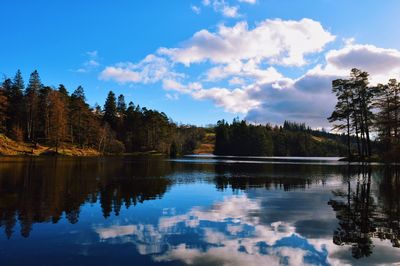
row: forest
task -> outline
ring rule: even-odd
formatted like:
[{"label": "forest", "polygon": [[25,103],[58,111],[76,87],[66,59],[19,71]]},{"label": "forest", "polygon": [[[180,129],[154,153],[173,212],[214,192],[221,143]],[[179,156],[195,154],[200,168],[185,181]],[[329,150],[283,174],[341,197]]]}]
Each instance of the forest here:
[{"label": "forest", "polygon": [[283,126],[259,125],[250,124],[245,121],[234,120],[232,124],[220,120],[215,128],[216,133],[215,154],[220,155],[245,155],[268,156],[346,156],[347,160],[362,161],[378,160],[388,162],[398,162],[400,158],[400,82],[391,78],[387,84],[379,84],[375,86],[370,86],[368,73],[355,68],[350,73],[349,79],[337,79],[332,81],[332,91],[337,99],[336,106],[328,120],[332,125],[333,134],[322,131],[313,130],[302,123],[284,122]]},{"label": "forest", "polygon": [[335,94],[337,98],[337,103],[332,114],[328,119],[333,125],[333,129],[346,134],[347,138],[346,144],[347,148],[347,155],[350,160],[356,160],[367,161],[376,157],[384,161],[391,162],[398,162],[400,157],[400,83],[395,79],[390,79],[387,84],[379,84],[375,86],[370,86],[368,73],[355,68],[351,70],[349,79],[337,79],[332,82],[332,90]]},{"label": "forest", "polygon": [[215,155],[222,155],[251,156],[345,156],[346,152],[346,147],[343,143],[345,139],[343,135],[336,134],[332,134],[322,131],[313,130],[302,123],[298,123],[287,121],[284,122],[283,126],[261,125],[250,124],[243,120],[236,119],[230,124],[223,120],[218,122],[216,128]]},{"label": "forest", "polygon": [[32,72],[27,85],[25,84],[21,73],[18,69],[13,79],[5,78],[0,87],[0,134],[4,134],[15,141],[32,143],[33,145],[44,144],[54,148],[57,154],[60,147],[67,145],[95,149],[104,154],[116,154],[136,152],[153,151],[172,155],[192,153],[196,146],[198,141],[202,139],[205,133],[203,128],[187,125],[176,125],[165,113],[145,108],[130,102],[126,104],[124,95],[116,96],[111,90],[108,94],[103,107],[97,105],[91,108],[86,101],[84,89],[81,85],[70,94],[65,86],[61,84],[56,88],[48,86],[42,84],[38,71]]},{"label": "forest", "polygon": [[332,91],[337,99],[336,106],[328,120],[332,125],[333,134],[322,130],[314,130],[304,124],[286,121],[281,125],[258,125],[235,119],[231,124],[221,119],[213,128],[205,128],[188,125],[178,125],[164,113],[136,105],[132,102],[126,103],[123,95],[117,96],[110,90],[103,106],[96,105],[92,107],[86,102],[84,88],[80,85],[70,94],[64,85],[60,84],[57,88],[48,86],[42,84],[38,71],[32,72],[26,87],[19,69],[13,78],[5,78],[0,87],[0,133],[18,142],[39,143],[54,147],[56,154],[60,147],[67,145],[94,149],[104,154],[116,154],[153,151],[174,156],[193,153],[205,137],[207,132],[215,133],[215,142],[214,155],[259,156],[346,156],[351,160],[373,160],[398,161],[400,155],[400,83],[393,78],[386,84],[370,86],[367,72],[352,68],[349,79],[337,79],[332,81]]}]

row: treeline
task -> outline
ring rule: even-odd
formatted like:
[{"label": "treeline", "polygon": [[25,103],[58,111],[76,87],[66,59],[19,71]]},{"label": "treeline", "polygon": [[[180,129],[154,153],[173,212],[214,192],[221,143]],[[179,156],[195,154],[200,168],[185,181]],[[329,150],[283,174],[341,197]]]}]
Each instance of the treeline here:
[{"label": "treeline", "polygon": [[156,151],[173,155],[184,153],[191,153],[205,134],[204,129],[185,125],[178,126],[164,113],[142,107],[131,102],[127,104],[123,95],[116,96],[111,90],[108,95],[103,108],[98,105],[90,107],[86,100],[84,89],[81,85],[70,94],[64,85],[60,84],[57,88],[43,85],[36,70],[31,74],[26,87],[21,73],[19,69],[13,79],[6,78],[0,87],[0,132],[17,141],[25,141],[35,143],[41,143],[55,147],[56,152],[64,145],[75,145],[82,148],[87,147],[94,148],[103,153],[116,153],[146,151]]},{"label": "treeline", "polygon": [[[375,153],[386,161],[399,161],[400,155],[400,83],[394,79],[390,79],[388,84],[379,84],[376,86],[369,86],[368,73],[355,68],[351,70],[350,79],[337,79],[332,82],[332,91],[337,95],[337,103],[332,115],[327,119],[334,124],[334,128],[347,134],[347,155],[350,159],[369,160]],[[375,150],[373,143],[377,144]],[[350,140],[355,138],[355,142]]]},{"label": "treeline", "polygon": [[324,132],[319,132],[324,138],[314,136],[315,131],[303,124],[286,121],[283,126],[259,125],[248,124],[245,120],[240,121],[236,119],[230,124],[223,120],[218,122],[215,131],[216,134],[215,153],[217,155],[254,156],[341,156],[345,154],[346,150],[346,146],[341,141],[342,137]]}]

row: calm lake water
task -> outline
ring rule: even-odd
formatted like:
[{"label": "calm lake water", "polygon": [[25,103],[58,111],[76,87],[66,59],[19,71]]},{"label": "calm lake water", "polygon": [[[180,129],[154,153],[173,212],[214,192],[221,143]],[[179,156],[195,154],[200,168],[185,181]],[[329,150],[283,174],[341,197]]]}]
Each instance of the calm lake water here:
[{"label": "calm lake water", "polygon": [[176,159],[119,157],[82,159],[48,158],[0,158],[0,265],[255,265],[360,265],[395,264],[400,262],[400,177],[396,169],[375,165],[368,167],[340,163],[333,159],[314,158],[309,160],[276,158],[227,158],[202,156]]}]

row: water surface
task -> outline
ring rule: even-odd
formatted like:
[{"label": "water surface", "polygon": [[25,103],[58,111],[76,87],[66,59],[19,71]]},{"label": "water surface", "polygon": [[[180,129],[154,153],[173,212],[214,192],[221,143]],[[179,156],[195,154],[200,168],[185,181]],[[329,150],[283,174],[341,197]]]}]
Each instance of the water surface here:
[{"label": "water surface", "polygon": [[232,265],[355,265],[393,264],[400,262],[400,178],[396,169],[375,165],[368,167],[339,163],[334,159],[314,158],[310,159],[254,158],[189,157],[172,160],[162,158],[113,157],[80,159],[52,158],[0,158],[0,265]]}]

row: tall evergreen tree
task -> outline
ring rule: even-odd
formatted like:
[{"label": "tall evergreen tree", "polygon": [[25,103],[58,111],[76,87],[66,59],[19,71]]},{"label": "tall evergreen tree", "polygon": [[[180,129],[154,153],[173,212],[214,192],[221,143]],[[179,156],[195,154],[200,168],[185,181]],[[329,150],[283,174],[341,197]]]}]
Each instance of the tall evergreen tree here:
[{"label": "tall evergreen tree", "polygon": [[368,87],[369,83],[368,78],[369,74],[366,72],[355,68],[351,70],[350,80],[356,95],[355,102],[355,118],[360,130],[362,147],[361,152],[361,156],[370,158],[372,154],[371,145],[371,139],[370,134],[373,123],[374,115],[372,111],[373,107],[373,102],[376,95],[376,91],[375,87]]},{"label": "tall evergreen tree", "polygon": [[378,138],[381,142],[381,146],[383,147],[382,152],[381,152],[385,160],[394,161],[398,161],[397,157],[400,155],[400,140],[399,135],[400,123],[399,119],[400,105],[400,84],[395,79],[391,79],[387,85],[378,84],[377,89],[379,93],[377,97],[375,106],[378,110],[376,117],[376,126],[378,130]]},{"label": "tall evergreen tree", "polygon": [[104,105],[104,113],[103,120],[108,123],[111,127],[111,128],[115,130],[117,126],[117,107],[115,94],[111,91],[109,92]]},{"label": "tall evergreen tree", "polygon": [[332,114],[328,119],[330,123],[335,123],[333,129],[338,130],[345,130],[347,134],[347,153],[348,158],[352,158],[351,149],[351,111],[352,107],[351,100],[351,87],[348,81],[343,79],[339,79],[332,82],[332,90],[336,95],[338,101]]},{"label": "tall evergreen tree", "polygon": [[37,125],[39,106],[39,92],[42,87],[38,71],[36,69],[30,76],[29,83],[25,91],[25,96],[26,118],[26,124],[27,136],[28,140],[35,140],[35,134],[37,129]]},{"label": "tall evergreen tree", "polygon": [[69,97],[69,95],[68,91],[64,85],[63,84],[59,84],[58,91],[58,92],[65,97]]},{"label": "tall evergreen tree", "polygon": [[84,90],[82,86],[78,86],[76,90],[71,94],[69,111],[70,111],[70,130],[71,143],[75,143],[76,140],[80,146],[83,146],[84,135],[84,131],[87,130],[84,126],[87,112],[87,106],[85,102],[85,95]]},{"label": "tall evergreen tree", "polygon": [[22,75],[20,70],[17,70],[16,74],[13,80],[13,85],[12,90],[9,95],[10,104],[9,113],[9,117],[12,121],[9,126],[11,131],[15,137],[16,131],[20,131],[22,130],[23,120],[23,114],[24,110],[23,105],[23,92],[25,88],[25,87]]},{"label": "tall evergreen tree", "polygon": [[351,157],[350,148],[350,129],[356,137],[358,154],[359,158],[370,158],[372,154],[371,136],[371,132],[374,120],[374,112],[373,114],[374,103],[377,93],[377,87],[369,87],[368,73],[355,68],[351,70],[350,79],[343,80],[341,79],[333,81],[333,91],[336,95],[338,101],[334,111],[328,119],[331,122],[340,122],[339,124],[335,124],[334,128],[342,130],[346,128],[348,139],[347,138],[348,156]]},{"label": "tall evergreen tree", "polygon": [[48,137],[50,141],[55,147],[57,153],[60,142],[64,141],[67,135],[67,125],[68,120],[67,105],[65,101],[65,95],[57,91],[53,90],[48,93],[49,125],[49,130]]},{"label": "tall evergreen tree", "polygon": [[124,114],[126,111],[127,107],[125,102],[125,98],[122,94],[118,96],[117,106],[117,110],[120,115]]}]

